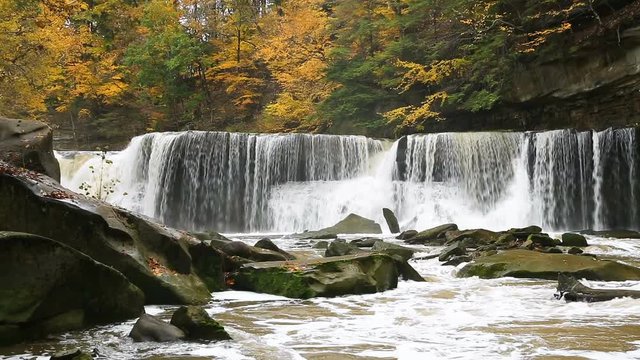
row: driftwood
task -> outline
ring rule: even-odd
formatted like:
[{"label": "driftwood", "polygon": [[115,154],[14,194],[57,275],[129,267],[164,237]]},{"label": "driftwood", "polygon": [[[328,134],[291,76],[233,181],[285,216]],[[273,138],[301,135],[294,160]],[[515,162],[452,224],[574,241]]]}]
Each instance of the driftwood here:
[{"label": "driftwood", "polygon": [[587,287],[571,276],[566,274],[559,274],[556,298],[559,299],[563,298],[567,301],[598,302],[611,300],[617,298],[627,297],[634,298],[640,298],[640,291],[617,289],[594,289]]}]

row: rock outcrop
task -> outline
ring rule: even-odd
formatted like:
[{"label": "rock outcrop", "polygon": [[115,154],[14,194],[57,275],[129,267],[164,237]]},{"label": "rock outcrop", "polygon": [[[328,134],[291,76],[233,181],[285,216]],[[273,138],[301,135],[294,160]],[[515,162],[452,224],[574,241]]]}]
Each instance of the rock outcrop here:
[{"label": "rock outcrop", "polygon": [[95,261],[84,254],[56,241],[35,235],[0,231],[0,304],[0,345],[45,336],[49,334],[83,328],[92,325],[126,320],[139,316],[144,310],[144,293],[119,272]]},{"label": "rock outcrop", "polygon": [[[0,162],[0,230],[32,233],[58,241],[85,254],[94,259],[117,270],[144,292],[147,303],[168,304],[205,304],[210,298],[210,291],[197,274],[189,248],[197,245],[199,241],[182,232],[163,226],[143,217],[94,199],[70,192],[50,178]],[[209,259],[216,258],[215,253],[209,253]]]},{"label": "rock outcrop", "polygon": [[5,161],[15,166],[29,169],[49,176],[57,181],[60,181],[60,171],[59,164],[53,153],[52,146],[53,137],[51,128],[46,124],[42,122],[33,120],[22,120],[0,117],[0,161]]},{"label": "rock outcrop", "polygon": [[202,307],[194,306],[183,306],[175,311],[171,319],[170,324],[175,326],[182,330],[186,335],[187,338],[197,340],[228,340],[232,338],[229,335],[221,325],[210,317]]}]

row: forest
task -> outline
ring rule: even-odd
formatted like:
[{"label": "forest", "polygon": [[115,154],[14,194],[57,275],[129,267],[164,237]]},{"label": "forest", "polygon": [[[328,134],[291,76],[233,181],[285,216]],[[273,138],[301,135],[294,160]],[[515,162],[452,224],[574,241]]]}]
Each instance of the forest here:
[{"label": "forest", "polygon": [[604,0],[127,0],[0,0],[0,114],[8,117],[41,119],[54,124],[65,123],[107,136],[126,128],[133,133],[190,129],[271,132],[334,132],[361,133],[400,132],[408,128],[418,132],[425,121],[439,121],[454,112],[484,112],[509,101],[510,77],[517,66],[571,56],[602,41],[620,41],[620,29],[631,26],[640,12],[638,1]]}]

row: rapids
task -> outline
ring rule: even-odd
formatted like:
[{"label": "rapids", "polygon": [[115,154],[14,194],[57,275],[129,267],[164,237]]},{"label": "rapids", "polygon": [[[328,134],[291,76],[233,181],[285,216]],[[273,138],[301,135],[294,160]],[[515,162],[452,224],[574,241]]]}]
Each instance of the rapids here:
[{"label": "rapids", "polygon": [[[7,358],[45,360],[47,355],[57,350],[78,347],[90,351],[95,348],[103,359],[283,359],[418,359],[627,359],[640,358],[640,300],[621,299],[600,303],[567,303],[553,299],[556,282],[507,278],[492,280],[455,277],[456,268],[441,266],[437,259],[429,260],[411,260],[412,265],[429,281],[424,283],[401,281],[397,289],[382,293],[329,299],[295,300],[268,295],[233,291],[214,293],[214,299],[206,308],[211,315],[223,324],[234,340],[215,343],[182,342],[173,344],[135,343],[127,336],[133,325],[132,321],[73,332],[38,342],[2,350]],[[589,237],[589,252],[639,265],[640,245],[637,240],[612,240]],[[290,250],[308,249],[309,244],[270,234],[277,245]],[[640,282],[586,282],[593,287],[620,287],[640,289]],[[169,319],[175,306],[147,306],[147,312]],[[259,234],[248,235],[231,234],[230,237],[252,244],[263,236]],[[422,255],[439,252],[439,248],[424,247]]]}]

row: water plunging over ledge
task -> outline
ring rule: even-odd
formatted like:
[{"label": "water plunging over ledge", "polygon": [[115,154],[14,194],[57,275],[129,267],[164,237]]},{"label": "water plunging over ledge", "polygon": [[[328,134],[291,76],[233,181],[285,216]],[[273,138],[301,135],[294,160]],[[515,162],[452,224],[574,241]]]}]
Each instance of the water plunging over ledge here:
[{"label": "water plunging over ledge", "polygon": [[105,154],[60,153],[64,185],[77,191],[80,187],[113,203],[155,218],[168,225],[180,228],[229,232],[291,232],[330,226],[352,211],[382,223],[381,207],[394,209],[403,226],[420,229],[453,221],[463,228],[478,227],[496,229],[537,224],[547,229],[636,228],[640,225],[638,210],[638,152],[637,129],[627,128],[599,132],[564,130],[529,133],[446,133],[408,136],[393,143],[364,137],[298,134],[251,134],[211,132],[157,133],[136,137],[124,151]]}]

